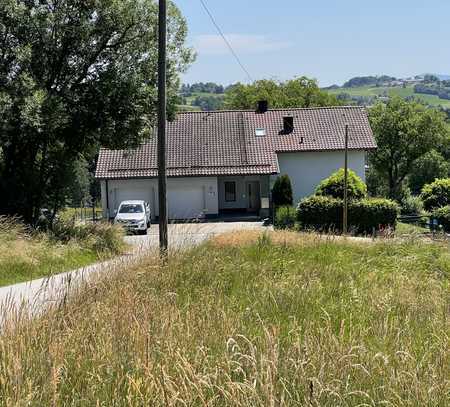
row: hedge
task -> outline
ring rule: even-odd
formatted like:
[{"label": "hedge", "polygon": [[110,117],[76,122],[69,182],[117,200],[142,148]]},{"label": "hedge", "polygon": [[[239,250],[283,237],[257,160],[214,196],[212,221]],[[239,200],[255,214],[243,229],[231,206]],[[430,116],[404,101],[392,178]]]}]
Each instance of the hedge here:
[{"label": "hedge", "polygon": [[[344,169],[340,169],[327,178],[321,181],[321,182],[316,189],[315,193],[316,195],[327,196],[343,199],[344,197],[345,174]],[[348,173],[347,194],[349,199],[361,199],[367,197],[367,189],[366,185],[358,175],[353,171],[349,169]]]},{"label": "hedge", "polygon": [[432,213],[432,217],[438,221],[439,225],[443,226],[442,227],[445,232],[450,232],[450,205],[437,209]]},{"label": "hedge", "polygon": [[[367,234],[385,227],[395,227],[399,209],[398,205],[393,201],[385,199],[375,198],[369,198],[356,201],[349,201],[348,210],[349,229],[361,234]],[[319,196],[311,196],[300,201],[297,210],[297,219],[303,229],[313,229],[323,231],[328,231],[332,230],[341,231],[343,219],[343,200],[334,198]]]}]

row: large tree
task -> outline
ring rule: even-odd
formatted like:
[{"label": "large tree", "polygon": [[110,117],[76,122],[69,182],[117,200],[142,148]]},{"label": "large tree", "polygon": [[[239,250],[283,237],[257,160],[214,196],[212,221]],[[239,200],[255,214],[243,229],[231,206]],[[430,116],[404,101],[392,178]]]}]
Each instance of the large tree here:
[{"label": "large tree", "polygon": [[403,185],[406,179],[411,172],[416,161],[437,146],[442,144],[446,136],[445,119],[442,113],[425,107],[415,102],[409,102],[397,97],[391,99],[387,104],[379,103],[369,110],[370,121],[379,148],[370,156],[370,162],[380,179],[386,180],[389,198],[400,199]]},{"label": "large tree", "polygon": [[260,80],[248,85],[242,84],[237,84],[228,88],[225,94],[225,107],[232,109],[254,109],[260,100],[268,100],[270,108],[318,107],[316,106],[331,106],[341,104],[334,95],[331,95],[319,88],[315,80],[304,77],[300,77],[286,82],[281,82],[273,80]]},{"label": "large tree", "polygon": [[[123,148],[137,145],[148,133],[155,119],[157,96],[157,2],[153,0],[1,0],[0,5],[0,161],[0,213],[19,214],[28,222],[36,220],[40,206],[47,205],[57,207],[65,201],[65,176],[70,176],[75,161],[82,155],[91,156],[100,144],[112,148]],[[170,3],[168,27],[168,66],[169,108],[171,113],[179,85],[178,75],[192,60],[192,51],[185,46],[187,30],[185,21],[176,7]]]}]

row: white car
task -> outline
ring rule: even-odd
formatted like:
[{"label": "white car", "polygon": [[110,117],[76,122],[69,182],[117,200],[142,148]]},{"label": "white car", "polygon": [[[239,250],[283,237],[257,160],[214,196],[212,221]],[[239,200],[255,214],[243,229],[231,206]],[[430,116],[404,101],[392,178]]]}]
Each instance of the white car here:
[{"label": "white car", "polygon": [[147,231],[151,224],[151,216],[150,207],[147,202],[140,200],[130,200],[121,202],[114,218],[114,223],[122,226],[129,231],[136,232],[140,234],[147,234]]}]

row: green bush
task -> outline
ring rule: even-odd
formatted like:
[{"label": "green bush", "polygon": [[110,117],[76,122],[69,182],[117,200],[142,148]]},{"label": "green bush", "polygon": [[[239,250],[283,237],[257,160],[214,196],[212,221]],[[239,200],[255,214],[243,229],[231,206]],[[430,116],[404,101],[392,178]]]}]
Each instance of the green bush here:
[{"label": "green bush", "polygon": [[[373,230],[378,230],[385,227],[395,227],[399,209],[397,204],[390,200],[378,198],[369,198],[356,201],[349,201],[348,212],[348,221],[349,229],[353,230],[357,233],[372,233]],[[343,201],[332,197],[312,196],[301,201],[298,206],[297,211],[297,219],[300,223],[303,229],[313,229],[323,231],[335,230],[342,231],[343,213]]]},{"label": "green bush", "polygon": [[425,185],[423,189],[422,188],[421,198],[424,204],[424,208],[428,211],[432,211],[445,206],[450,205],[450,178],[443,179],[439,179],[430,184]]},{"label": "green bush", "polygon": [[288,175],[280,175],[276,180],[273,186],[272,191],[272,200],[275,207],[282,206],[292,206],[293,202],[293,196],[292,187],[290,179]]},{"label": "green bush", "polygon": [[441,225],[446,232],[450,232],[450,205],[437,209],[432,213],[432,217],[438,221],[439,225]]},{"label": "green bush", "polygon": [[[340,169],[324,180],[319,184],[316,190],[316,195],[327,196],[342,199],[344,198],[344,169]],[[349,199],[361,199],[367,196],[367,188],[365,183],[352,170],[348,170],[347,195]]]},{"label": "green bush", "polygon": [[435,150],[432,150],[427,153],[415,161],[408,178],[408,183],[414,194],[419,194],[424,185],[431,183],[435,180],[444,178],[448,176],[450,172],[450,165],[442,155],[442,154]]},{"label": "green bush", "polygon": [[283,206],[276,209],[275,222],[275,227],[279,229],[290,229],[294,228],[296,219],[296,209],[292,207],[288,206]]},{"label": "green bush", "polygon": [[401,214],[404,215],[419,215],[423,213],[423,203],[420,197],[421,196],[415,196],[408,194],[401,200],[400,204]]}]

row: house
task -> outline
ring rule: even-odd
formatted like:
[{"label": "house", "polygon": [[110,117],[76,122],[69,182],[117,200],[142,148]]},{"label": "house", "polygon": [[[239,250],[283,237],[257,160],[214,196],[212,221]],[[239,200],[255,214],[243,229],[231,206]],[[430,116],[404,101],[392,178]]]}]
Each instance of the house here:
[{"label": "house", "polygon": [[[367,150],[377,148],[365,109],[358,107],[298,108],[292,109],[267,109],[267,102],[259,102],[257,111],[180,112],[175,121],[167,123],[167,136],[168,210],[170,219],[187,219],[218,216],[227,213],[252,213],[261,217],[269,216],[272,185],[278,174],[288,174],[292,182],[295,202],[313,193],[319,182],[344,165],[344,153],[345,125],[349,124],[349,166],[364,180]],[[133,199],[145,200],[150,203],[153,217],[158,217],[157,142],[155,136],[134,150],[100,150],[95,177],[101,181],[102,205],[105,216],[112,217],[121,201]]]}]

